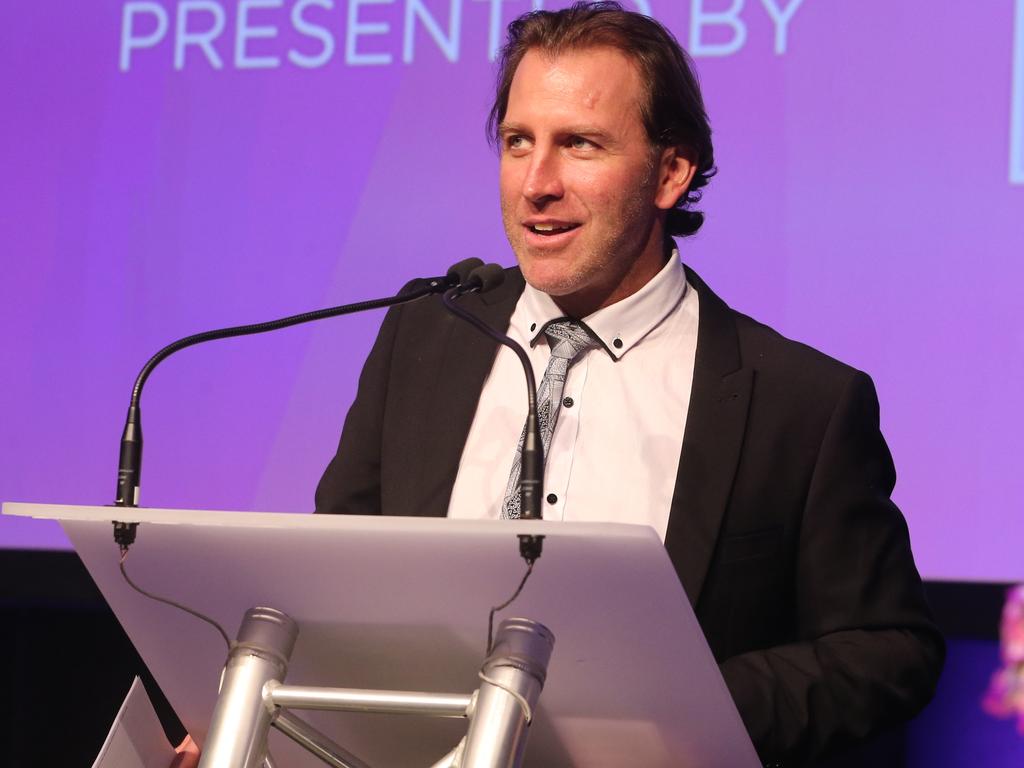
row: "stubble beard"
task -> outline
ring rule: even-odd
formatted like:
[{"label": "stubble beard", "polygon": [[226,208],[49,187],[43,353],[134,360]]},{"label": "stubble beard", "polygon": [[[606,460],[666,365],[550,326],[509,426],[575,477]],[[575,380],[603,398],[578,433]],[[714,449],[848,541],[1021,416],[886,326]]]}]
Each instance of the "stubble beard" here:
[{"label": "stubble beard", "polygon": [[[502,200],[502,215],[506,236],[515,254],[525,279],[534,288],[553,297],[566,297],[591,288],[596,292],[614,290],[637,261],[648,241],[655,218],[650,209],[651,183],[656,167],[654,152],[644,175],[633,193],[624,197],[627,202],[616,214],[617,223],[607,231],[597,233],[595,241],[588,238],[570,245],[573,254],[556,274],[542,278],[532,266],[539,261],[564,259],[563,254],[535,255],[525,241],[525,234],[513,202]],[[597,223],[592,219],[584,226],[593,226]]]}]

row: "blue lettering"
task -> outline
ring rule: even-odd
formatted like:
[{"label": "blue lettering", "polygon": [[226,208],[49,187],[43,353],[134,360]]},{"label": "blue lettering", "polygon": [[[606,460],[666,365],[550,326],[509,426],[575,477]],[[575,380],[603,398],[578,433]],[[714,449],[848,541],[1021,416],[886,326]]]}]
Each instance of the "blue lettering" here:
[{"label": "blue lettering", "polygon": [[445,56],[451,62],[458,62],[461,27],[461,0],[450,0],[450,7],[448,36],[445,37],[438,23],[423,4],[422,0],[406,0],[403,47],[403,61],[410,64],[414,58],[415,18],[419,20]]},{"label": "blue lettering", "polygon": [[[692,56],[727,56],[737,52],[744,46],[747,35],[746,25],[739,16],[744,4],[743,0],[733,0],[728,8],[722,11],[704,11],[703,0],[691,0],[691,19],[688,49]],[[702,43],[702,32],[704,27],[714,25],[725,26],[731,28],[733,35],[731,40],[725,43]]]},{"label": "blue lettering", "polygon": [[376,5],[391,4],[394,0],[349,0],[347,21],[345,59],[347,65],[389,65],[392,61],[392,56],[388,53],[363,54],[357,51],[357,40],[360,35],[386,35],[390,30],[390,26],[384,22],[360,22],[358,16],[359,8],[364,5]]},{"label": "blue lettering", "polygon": [[[216,69],[223,68],[223,63],[211,42],[221,34],[225,25],[225,14],[220,5],[212,0],[183,0],[177,6],[174,55],[174,66],[178,71],[184,68],[186,46],[195,45],[201,49],[212,66]],[[194,11],[205,11],[213,16],[214,22],[212,27],[202,32],[187,32],[187,16]]]},{"label": "blue lettering", "polygon": [[298,0],[291,10],[291,19],[293,27],[300,33],[319,40],[322,46],[320,54],[316,56],[309,56],[290,49],[287,54],[288,60],[299,67],[308,68],[316,68],[324,65],[332,58],[335,46],[334,38],[326,28],[309,23],[303,16],[303,11],[310,6],[316,6],[329,10],[333,9],[333,0]]},{"label": "blue lettering", "polygon": [[[123,8],[120,46],[119,65],[121,71],[128,71],[130,64],[131,50],[136,49],[154,47],[165,36],[168,26],[168,15],[164,8],[155,2],[127,2]],[[136,16],[142,13],[148,13],[156,18],[156,27],[150,34],[142,36],[134,35],[134,25]]]}]

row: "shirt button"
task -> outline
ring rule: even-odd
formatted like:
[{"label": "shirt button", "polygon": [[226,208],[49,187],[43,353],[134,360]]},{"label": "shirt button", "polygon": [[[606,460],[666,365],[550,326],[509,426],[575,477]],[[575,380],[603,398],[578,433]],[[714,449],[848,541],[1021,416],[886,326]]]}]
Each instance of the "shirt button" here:
[{"label": "shirt button", "polygon": [[573,398],[569,397],[565,397],[562,402],[562,405],[567,408],[571,408],[574,404]]},{"label": "shirt button", "polygon": [[619,338],[617,338],[613,340],[613,346],[618,349],[622,348],[623,344],[623,341]]},{"label": "shirt button", "polygon": [[546,498],[547,502],[552,505],[557,503],[558,499],[557,495],[553,493],[549,493]]},{"label": "shirt button", "polygon": [[530,326],[530,331],[532,332],[536,330],[536,323],[532,323]]}]

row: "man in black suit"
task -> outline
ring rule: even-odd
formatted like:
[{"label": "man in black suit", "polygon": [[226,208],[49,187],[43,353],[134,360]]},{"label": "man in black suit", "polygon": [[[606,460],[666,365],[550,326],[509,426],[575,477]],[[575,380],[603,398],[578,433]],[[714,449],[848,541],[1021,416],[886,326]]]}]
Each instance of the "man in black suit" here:
[{"label": "man in black suit", "polygon": [[[549,321],[568,318],[593,338],[564,376],[567,396],[554,410],[550,463],[570,457],[559,494],[548,495],[556,517],[571,518],[571,503],[608,474],[623,473],[627,503],[610,498],[607,510],[586,509],[597,518],[649,523],[660,533],[759,754],[766,761],[800,765],[914,715],[931,696],[943,660],[943,644],[929,617],[902,516],[889,498],[896,476],[878,425],[878,403],[869,377],[732,311],[695,273],[680,266],[671,236],[688,236],[701,225],[702,215],[690,209],[714,171],[710,130],[689,60],[659,23],[608,3],[527,15],[511,25],[491,121],[501,153],[502,218],[519,265],[497,291],[466,298],[466,306],[497,328],[520,334],[541,371],[556,341],[543,335]],[[390,311],[366,365],[338,449],[317,490],[317,511],[365,514],[463,516],[461,497],[485,495],[488,516],[508,516],[503,492],[509,464],[478,466],[496,432],[510,463],[518,428],[506,412],[508,376],[496,345],[428,299]],[[653,408],[659,448],[640,458],[607,440],[594,440],[601,419],[640,424]],[[628,402],[600,403],[599,395],[625,380],[642,392],[655,373],[671,384],[665,398],[638,396]],[[629,482],[640,492],[655,488],[639,517],[629,516]],[[587,397],[587,422],[576,417]]]}]

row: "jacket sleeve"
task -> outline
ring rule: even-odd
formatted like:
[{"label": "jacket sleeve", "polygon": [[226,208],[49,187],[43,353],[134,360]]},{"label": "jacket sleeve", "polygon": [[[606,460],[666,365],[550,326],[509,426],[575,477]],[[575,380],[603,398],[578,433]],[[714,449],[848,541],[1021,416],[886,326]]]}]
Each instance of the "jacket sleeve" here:
[{"label": "jacket sleeve", "polygon": [[942,638],[932,622],[912,555],[905,519],[889,497],[896,479],[891,457],[880,431],[877,399],[870,378],[858,372],[849,380],[829,419],[813,472],[801,522],[794,582],[797,642],[740,654],[724,661],[720,668],[760,756],[767,764],[800,765],[915,715],[933,695],[946,650]]},{"label": "jacket sleeve", "polygon": [[391,308],[386,315],[376,340],[360,375],[356,397],[346,417],[337,452],[328,465],[318,485],[315,495],[315,511],[319,513],[341,513],[365,515],[381,515],[381,451],[384,416],[386,407],[393,349],[401,316],[402,306]]}]

